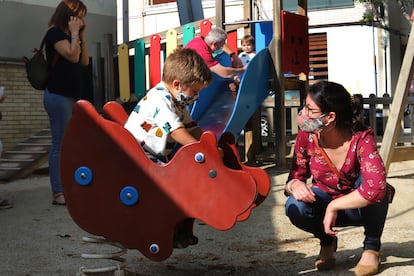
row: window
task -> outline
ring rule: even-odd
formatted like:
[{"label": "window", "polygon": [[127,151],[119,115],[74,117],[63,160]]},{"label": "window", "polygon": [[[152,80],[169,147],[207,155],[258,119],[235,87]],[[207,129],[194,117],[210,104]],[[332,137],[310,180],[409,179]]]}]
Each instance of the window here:
[{"label": "window", "polygon": [[149,5],[166,4],[164,3],[176,2],[176,0],[150,0],[149,3]]},{"label": "window", "polygon": [[[307,3],[308,6],[308,10],[324,9],[341,8],[350,7],[354,7],[354,0],[308,0]],[[289,11],[296,11],[297,9],[297,3],[298,1],[287,0],[283,0],[283,9]]]}]

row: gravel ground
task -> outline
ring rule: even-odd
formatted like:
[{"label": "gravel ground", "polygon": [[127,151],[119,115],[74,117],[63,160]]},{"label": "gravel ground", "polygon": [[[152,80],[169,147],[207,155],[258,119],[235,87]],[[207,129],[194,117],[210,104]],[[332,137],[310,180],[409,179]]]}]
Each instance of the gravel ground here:
[{"label": "gravel ground", "polygon": [[[175,250],[170,258],[162,262],[149,261],[138,250],[129,250],[125,255],[127,268],[124,275],[299,275],[353,275],[353,268],[360,257],[364,229],[360,227],[341,228],[339,235],[338,253],[336,253],[337,265],[335,269],[329,272],[321,273],[314,270],[313,265],[319,251],[318,241],[310,235],[292,226],[284,214],[284,205],[283,186],[288,172],[271,167],[265,168],[272,180],[271,193],[262,205],[255,209],[248,220],[237,224],[230,231],[218,231],[196,220],[195,233],[199,238],[198,245]],[[90,236],[73,222],[65,207],[52,205],[48,179],[48,175],[34,175],[28,178],[0,185],[0,196],[11,198],[14,202],[14,208],[0,211],[0,275],[78,275],[81,267],[93,268],[112,266],[117,263],[109,260],[97,260],[81,258],[81,253],[108,253],[120,250],[106,245],[86,243],[81,238]],[[411,197],[414,192],[414,161],[391,164],[388,181],[396,187],[397,193],[390,207],[383,236],[382,263],[379,275],[414,275],[414,202]],[[99,275],[115,275],[111,273],[99,273]]]}]

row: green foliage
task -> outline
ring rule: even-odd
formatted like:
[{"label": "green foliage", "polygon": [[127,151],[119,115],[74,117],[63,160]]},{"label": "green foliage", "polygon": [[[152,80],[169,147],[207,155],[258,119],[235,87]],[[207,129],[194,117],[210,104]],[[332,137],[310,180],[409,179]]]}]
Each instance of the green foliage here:
[{"label": "green foliage", "polygon": [[[384,9],[387,7],[386,3],[390,1],[382,0],[354,0],[360,3],[364,3],[371,6],[371,9],[367,9],[363,17],[360,21],[363,24],[372,24],[375,22],[382,23],[384,13]],[[411,15],[411,11],[413,7],[413,0],[395,0],[400,8],[402,15],[409,20]]]}]

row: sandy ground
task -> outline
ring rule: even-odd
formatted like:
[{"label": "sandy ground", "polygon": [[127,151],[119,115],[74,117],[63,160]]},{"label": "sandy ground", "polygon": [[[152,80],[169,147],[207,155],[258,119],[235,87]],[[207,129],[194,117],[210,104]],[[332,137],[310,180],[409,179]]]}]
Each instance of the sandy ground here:
[{"label": "sandy ground", "polygon": [[[353,269],[360,256],[364,229],[360,227],[341,228],[339,235],[339,247],[336,255],[337,265],[335,269],[329,272],[321,273],[314,270],[313,265],[319,250],[318,241],[308,234],[292,226],[284,214],[284,206],[283,185],[288,173],[272,167],[265,168],[272,180],[271,193],[262,205],[255,209],[248,220],[237,224],[230,231],[218,231],[198,221],[195,225],[195,233],[199,238],[199,244],[185,249],[176,249],[170,258],[162,262],[154,262],[147,259],[137,250],[128,250],[125,256],[127,267],[124,275],[319,275],[353,275]],[[73,222],[65,207],[52,205],[48,179],[48,175],[33,175],[31,177],[0,185],[0,195],[10,197],[14,202],[14,208],[0,211],[0,275],[78,275],[81,267],[95,268],[115,265],[115,261],[86,259],[81,257],[81,253],[108,253],[120,250],[106,245],[86,243],[81,238],[90,236]],[[397,192],[389,211],[383,236],[382,263],[379,275],[414,275],[414,203],[412,199],[414,191],[414,161],[391,164],[388,181],[396,187]],[[99,275],[115,275],[111,272]]]}]

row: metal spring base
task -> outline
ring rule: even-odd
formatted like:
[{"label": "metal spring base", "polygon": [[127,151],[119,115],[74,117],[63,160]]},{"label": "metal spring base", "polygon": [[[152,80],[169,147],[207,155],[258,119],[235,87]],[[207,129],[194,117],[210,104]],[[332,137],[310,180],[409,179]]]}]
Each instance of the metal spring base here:
[{"label": "metal spring base", "polygon": [[119,243],[111,242],[106,241],[104,238],[94,237],[83,237],[82,240],[87,243],[91,243],[104,244],[113,246],[117,247],[122,250],[113,253],[99,254],[84,254],[86,253],[81,254],[81,257],[87,259],[102,259],[115,260],[121,263],[114,265],[105,267],[97,268],[91,268],[81,267],[77,276],[83,276],[93,274],[109,272],[114,272],[114,276],[121,276],[125,275],[126,259],[120,256],[127,254],[127,249],[120,244]]}]

